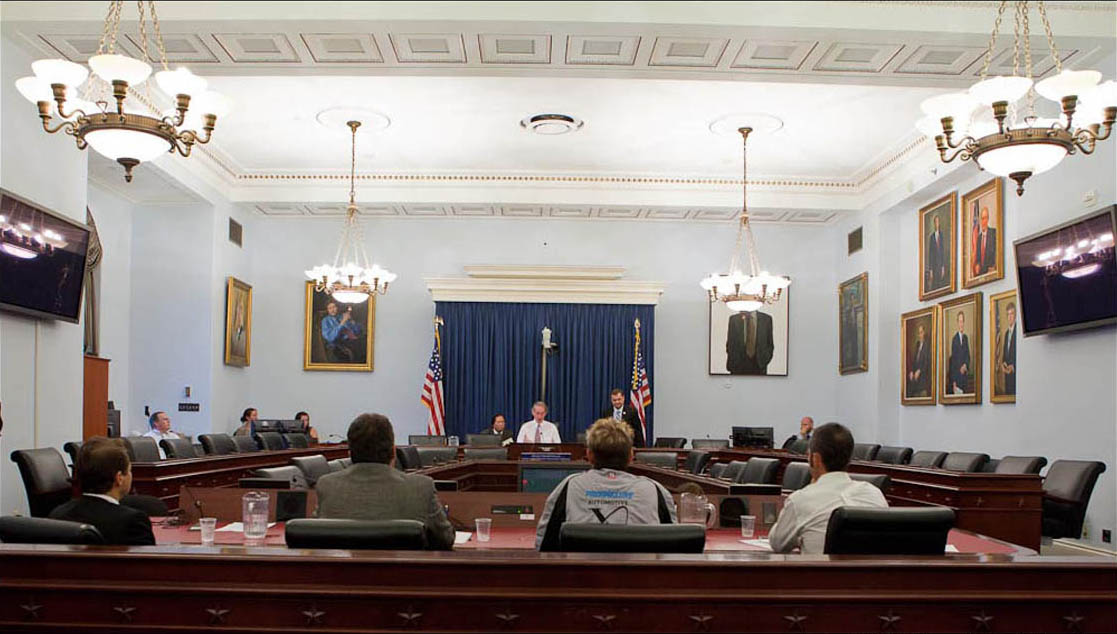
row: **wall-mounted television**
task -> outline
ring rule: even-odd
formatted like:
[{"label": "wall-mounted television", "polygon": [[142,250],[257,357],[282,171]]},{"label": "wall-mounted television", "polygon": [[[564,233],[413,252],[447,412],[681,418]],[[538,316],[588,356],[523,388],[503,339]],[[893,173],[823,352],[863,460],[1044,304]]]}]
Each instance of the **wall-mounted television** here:
[{"label": "wall-mounted television", "polygon": [[0,309],[29,315],[78,323],[79,319],[90,231],[85,225],[50,211],[35,203],[0,188]]},{"label": "wall-mounted television", "polygon": [[1024,336],[1088,328],[1117,322],[1117,262],[1114,237],[1117,232],[1117,204],[1100,210],[1014,242],[1018,282],[1018,292]]}]

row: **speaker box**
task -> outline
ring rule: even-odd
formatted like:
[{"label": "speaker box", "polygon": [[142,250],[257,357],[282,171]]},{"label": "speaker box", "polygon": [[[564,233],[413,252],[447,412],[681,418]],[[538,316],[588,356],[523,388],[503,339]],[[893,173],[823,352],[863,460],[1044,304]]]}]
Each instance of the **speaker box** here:
[{"label": "speaker box", "polygon": [[277,491],[276,514],[276,522],[283,522],[294,519],[307,517],[307,503],[308,501],[307,492],[303,490],[282,490]]}]

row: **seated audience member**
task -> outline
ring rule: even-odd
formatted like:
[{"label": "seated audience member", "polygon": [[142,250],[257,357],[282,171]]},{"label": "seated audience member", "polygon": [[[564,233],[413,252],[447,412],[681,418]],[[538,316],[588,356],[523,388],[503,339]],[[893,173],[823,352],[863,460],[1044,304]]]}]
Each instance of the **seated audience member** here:
[{"label": "seated audience member", "polygon": [[163,439],[177,439],[181,436],[170,430],[171,422],[169,417],[164,411],[156,411],[150,416],[149,420],[150,430],[142,436],[154,438],[158,448],[161,459],[166,459],[165,453],[159,441]]},{"label": "seated audience member", "polygon": [[378,520],[403,519],[419,520],[425,524],[428,549],[451,550],[454,541],[455,533],[435,492],[433,480],[429,476],[403,473],[392,466],[395,460],[394,432],[389,419],[385,415],[365,413],[353,420],[347,434],[352,465],[342,471],[328,474],[319,478],[316,485],[318,505],[316,516],[322,518]]},{"label": "seated audience member", "polygon": [[255,423],[259,417],[256,409],[251,407],[244,410],[240,419],[242,423],[234,433],[234,435],[247,435],[253,437],[256,435]]},{"label": "seated audience member", "polygon": [[537,401],[532,408],[533,419],[522,424],[517,439],[517,443],[531,443],[538,444],[542,443],[555,444],[562,442],[557,426],[553,423],[543,419],[548,411],[547,405],[541,401]]},{"label": "seated audience member", "polygon": [[670,493],[660,484],[648,478],[625,472],[633,457],[631,429],[625,422],[607,418],[596,421],[588,431],[586,442],[586,459],[593,465],[592,469],[570,476],[562,481],[549,496],[537,527],[536,548],[545,551],[558,550],[561,527],[564,522],[615,524],[666,524],[677,523],[676,506]]},{"label": "seated audience member", "polygon": [[812,483],[788,496],[777,522],[770,531],[769,542],[774,552],[784,553],[798,547],[803,554],[819,554],[823,552],[829,518],[834,509],[843,506],[887,508],[888,504],[880,489],[870,483],[852,480],[845,470],[850,460],[854,445],[854,440],[849,430],[838,423],[828,423],[815,430],[811,437],[808,454]]},{"label": "seated audience member", "polygon": [[120,501],[132,488],[131,465],[123,441],[118,438],[95,437],[83,443],[79,452],[75,472],[84,494],[57,507],[50,513],[50,518],[54,519],[86,523],[97,527],[108,545],[154,545],[155,541],[150,521],[146,514],[139,510],[121,505]]},{"label": "seated audience member", "polygon": [[310,418],[308,413],[304,411],[300,411],[295,416],[295,420],[302,422],[302,433],[306,434],[312,443],[318,443],[319,439],[318,433],[316,429],[310,425]]},{"label": "seated audience member", "polygon": [[502,446],[507,446],[513,442],[513,434],[511,430],[507,428],[505,418],[503,414],[497,414],[493,416],[490,426],[481,432],[483,434],[500,436]]},{"label": "seated audience member", "polygon": [[783,447],[787,449],[794,443],[799,440],[808,441],[809,443],[814,426],[813,418],[806,416],[800,420],[800,430],[799,434],[790,436],[784,443]]},{"label": "seated audience member", "polygon": [[633,432],[634,447],[645,447],[645,441],[638,413],[632,405],[626,403],[624,393],[620,388],[614,388],[610,394],[610,404],[602,411],[601,418],[612,418],[627,423]]}]

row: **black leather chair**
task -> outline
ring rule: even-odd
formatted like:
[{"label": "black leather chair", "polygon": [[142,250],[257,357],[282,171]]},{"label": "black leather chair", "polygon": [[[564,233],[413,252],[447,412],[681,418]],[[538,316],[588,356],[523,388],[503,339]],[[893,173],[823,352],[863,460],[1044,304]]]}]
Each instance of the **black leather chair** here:
[{"label": "black leather chair", "polygon": [[740,484],[774,484],[780,463],[779,459],[767,458],[751,458],[735,479],[733,483]]},{"label": "black leather chair", "polygon": [[278,432],[261,432],[257,435],[258,443],[263,449],[267,451],[282,450],[287,448],[284,442],[282,434]]},{"label": "black leather chair", "polygon": [[810,469],[808,464],[804,462],[789,462],[785,468],[781,485],[782,489],[793,491],[800,489],[810,484],[811,478]]},{"label": "black leather chair", "polygon": [[417,451],[420,464],[422,467],[426,467],[447,462],[455,461],[457,457],[457,447],[425,446],[413,447]]},{"label": "black leather chair", "polygon": [[309,448],[309,438],[306,434],[300,433],[286,433],[282,435],[287,447],[292,449],[299,448]]},{"label": "black leather chair", "polygon": [[709,475],[714,478],[722,478],[726,469],[728,468],[728,463],[713,463],[715,464],[710,465],[709,470]]},{"label": "black leather chair", "polygon": [[946,452],[934,451],[916,451],[913,454],[909,463],[910,466],[932,468],[939,468],[947,456]]},{"label": "black leather chair", "polygon": [[867,461],[871,461],[875,459],[881,447],[879,444],[863,443],[855,443],[851,458],[852,460]]},{"label": "black leather chair", "polygon": [[396,446],[396,465],[402,470],[409,470],[418,469],[423,466],[419,455],[418,448],[411,446]]},{"label": "black leather chair", "polygon": [[714,449],[729,448],[729,441],[726,439],[705,439],[695,438],[690,440],[692,449]]},{"label": "black leather chair", "polygon": [[467,447],[463,449],[464,455],[464,459],[471,460],[507,460],[507,449],[503,447],[487,447],[483,448]]},{"label": "black leather chair", "polygon": [[871,474],[849,473],[850,480],[867,482],[877,487],[886,496],[891,483],[891,477],[887,474]]},{"label": "black leather chair", "polygon": [[171,514],[166,504],[162,499],[151,495],[131,494],[123,496],[120,502],[121,505],[130,507],[141,511],[150,517],[165,517]]},{"label": "black leather chair", "polygon": [[193,445],[188,439],[182,438],[176,439],[160,439],[159,444],[168,459],[196,458]]},{"label": "black leather chair", "polygon": [[738,461],[734,460],[729,463],[720,476],[722,478],[735,482],[740,473],[742,473],[746,466],[748,461]]},{"label": "black leather chair", "polygon": [[61,454],[54,447],[13,451],[10,457],[18,466],[28,498],[31,517],[46,518],[53,509],[69,500],[73,494],[69,471]]},{"label": "black leather chair", "polygon": [[786,440],[781,447],[781,449],[786,450],[790,450],[795,443],[798,439],[798,435],[793,435]]},{"label": "black leather chair", "polygon": [[502,442],[501,436],[493,434],[467,434],[467,445],[474,447],[488,447],[501,446]]},{"label": "black leather chair", "polygon": [[99,545],[105,543],[102,535],[95,527],[89,524],[37,517],[26,517],[8,516],[0,518],[0,542],[16,544],[54,544]]},{"label": "black leather chair", "polygon": [[285,544],[291,548],[308,548],[362,550],[420,550],[426,548],[427,542],[423,523],[416,520],[368,520],[297,518],[288,521],[285,526]]},{"label": "black leather chair", "polygon": [[635,452],[633,461],[637,463],[660,467],[674,470],[677,465],[677,458],[675,453],[659,452]]},{"label": "black leather chair", "polygon": [[576,444],[585,444],[586,440],[586,433],[587,432],[583,431],[576,434]]},{"label": "black leather chair", "polygon": [[703,553],[705,545],[705,527],[698,524],[662,524],[640,525],[583,524],[566,522],[561,527],[559,550],[565,552],[624,553]]},{"label": "black leather chair", "polygon": [[872,508],[847,506],[835,509],[829,518],[824,549],[824,554],[921,555],[944,555],[949,531],[953,528],[955,521],[954,510],[942,507],[920,508]]},{"label": "black leather chair", "polygon": [[1103,462],[1070,460],[1056,460],[1049,467],[1043,485],[1044,491],[1042,525],[1042,535],[1055,538],[1061,537],[1080,538],[1086,509],[1093,489],[1100,474],[1107,470]]},{"label": "black leather chair", "polygon": [[126,450],[132,462],[157,462],[161,460],[157,444],[153,438],[142,436],[124,437]]},{"label": "black leather chair", "polygon": [[341,463],[343,467],[343,468],[347,468],[352,465],[352,459],[349,457],[346,457],[338,459]]},{"label": "black leather chair", "polygon": [[315,486],[318,478],[331,472],[328,460],[323,455],[315,455],[313,456],[306,456],[292,457],[291,461],[302,473],[310,487]]},{"label": "black leather chair", "polygon": [[[198,438],[202,445],[206,455],[226,455],[238,452],[238,446],[233,437],[223,433],[217,433],[213,434],[201,434]],[[247,438],[251,441],[251,437],[245,436],[239,436],[236,438]]]},{"label": "black leather chair", "polygon": [[796,438],[788,450],[788,451],[795,454],[804,455],[808,452],[809,446],[809,441],[801,438]]},{"label": "black leather chair", "polygon": [[409,435],[409,445],[416,446],[448,446],[448,441],[446,435]]},{"label": "black leather chair", "polygon": [[883,463],[900,465],[909,464],[912,458],[913,453],[913,449],[909,447],[882,446],[877,453],[876,460]]},{"label": "black leather chair", "polygon": [[235,452],[240,453],[251,453],[261,451],[260,447],[256,439],[251,436],[245,435],[238,436],[233,436],[231,439],[235,447]]},{"label": "black leather chair", "polygon": [[989,456],[983,453],[961,452],[952,452],[947,454],[940,467],[945,470],[974,473],[982,471],[982,466],[989,460]]},{"label": "black leather chair", "polygon": [[79,441],[64,442],[63,449],[70,457],[72,466],[77,464],[77,462],[79,453],[83,443]]},{"label": "black leather chair", "polygon": [[1039,474],[1042,469],[1047,465],[1047,459],[1043,457],[1033,457],[1005,456],[998,461],[995,468],[994,473],[1019,474]]},{"label": "black leather chair", "polygon": [[274,480],[290,482],[290,488],[307,488],[308,484],[303,472],[296,466],[290,465],[288,466],[274,467],[257,469],[254,473],[255,477]]},{"label": "black leather chair", "polygon": [[654,448],[685,448],[687,440],[686,438],[676,437],[658,437],[654,442]]},{"label": "black leather chair", "polygon": [[711,459],[711,455],[707,451],[693,450],[688,453],[684,463],[684,469],[690,473],[696,475],[702,474],[705,470],[707,465]]},{"label": "black leather chair", "polygon": [[191,443],[196,457],[204,457],[205,453],[203,446],[199,443]]}]

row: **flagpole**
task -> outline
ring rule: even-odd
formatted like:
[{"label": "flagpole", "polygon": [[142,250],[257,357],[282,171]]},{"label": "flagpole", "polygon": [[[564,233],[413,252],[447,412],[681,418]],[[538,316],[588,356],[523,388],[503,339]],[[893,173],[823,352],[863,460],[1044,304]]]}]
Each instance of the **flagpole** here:
[{"label": "flagpole", "polygon": [[439,328],[444,325],[444,321],[441,317],[436,315],[432,320],[434,329],[435,340],[439,355],[441,355],[441,342]]}]

